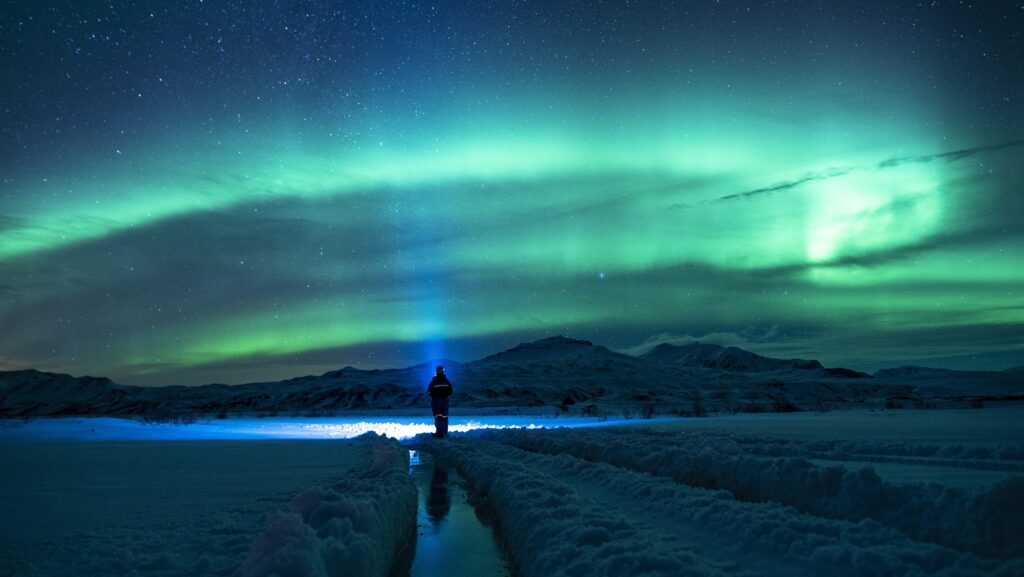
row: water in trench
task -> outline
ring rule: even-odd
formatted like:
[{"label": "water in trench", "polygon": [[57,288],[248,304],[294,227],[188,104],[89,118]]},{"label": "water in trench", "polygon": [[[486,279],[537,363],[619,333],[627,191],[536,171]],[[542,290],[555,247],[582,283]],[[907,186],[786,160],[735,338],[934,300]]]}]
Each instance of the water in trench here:
[{"label": "water in trench", "polygon": [[410,577],[509,577],[511,573],[507,560],[489,523],[481,517],[468,501],[464,482],[455,470],[427,453],[417,451],[412,460],[411,472],[419,492],[416,541],[409,573]]}]

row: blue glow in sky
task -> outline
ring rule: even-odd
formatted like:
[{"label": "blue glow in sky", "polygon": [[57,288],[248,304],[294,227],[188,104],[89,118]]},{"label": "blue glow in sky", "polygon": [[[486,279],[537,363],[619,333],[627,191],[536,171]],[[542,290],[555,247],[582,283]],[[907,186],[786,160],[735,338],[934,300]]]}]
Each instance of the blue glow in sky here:
[{"label": "blue glow in sky", "polygon": [[702,340],[863,369],[906,362],[968,368],[1024,365],[1024,220],[1024,42],[1024,12],[1014,3],[760,2],[463,3],[459,2],[187,2],[172,6],[86,1],[63,6],[19,2],[0,13],[0,75],[0,369],[30,368],[106,376],[131,384],[263,381],[341,368],[405,366],[441,357],[468,361],[527,340],[563,334],[634,352],[661,342]]}]

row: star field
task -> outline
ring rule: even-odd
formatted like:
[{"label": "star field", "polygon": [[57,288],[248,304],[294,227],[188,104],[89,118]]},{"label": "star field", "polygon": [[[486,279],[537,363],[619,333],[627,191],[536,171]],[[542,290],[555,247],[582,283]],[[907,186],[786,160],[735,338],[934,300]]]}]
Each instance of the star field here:
[{"label": "star field", "polygon": [[59,7],[20,2],[0,13],[0,355],[0,369],[32,368],[104,375],[131,384],[265,381],[338,368],[399,366],[442,357],[468,360],[529,339],[566,333],[628,351],[695,338],[867,369],[908,362],[958,368],[1001,368],[1024,363],[1024,200],[1024,48],[1024,8],[1013,2],[433,2],[220,2],[210,0],[162,6],[139,2],[81,2]]}]

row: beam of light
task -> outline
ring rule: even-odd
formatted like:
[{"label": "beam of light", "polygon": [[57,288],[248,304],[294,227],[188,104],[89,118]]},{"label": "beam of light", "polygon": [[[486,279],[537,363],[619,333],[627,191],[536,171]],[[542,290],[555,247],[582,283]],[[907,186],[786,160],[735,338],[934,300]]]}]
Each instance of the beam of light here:
[{"label": "beam of light", "polygon": [[[3,421],[0,427],[0,439],[39,440],[55,439],[93,441],[127,440],[132,441],[185,441],[282,439],[305,440],[347,439],[371,432],[402,440],[435,431],[432,417],[344,417],[313,419],[303,418],[238,418],[204,421],[188,424],[149,424],[134,420],[114,418],[41,418],[23,422]],[[583,417],[498,416],[451,416],[449,431],[455,433],[492,429],[521,428],[529,429],[550,428],[573,428],[676,421],[682,418],[662,418],[638,420],[604,419]]]}]

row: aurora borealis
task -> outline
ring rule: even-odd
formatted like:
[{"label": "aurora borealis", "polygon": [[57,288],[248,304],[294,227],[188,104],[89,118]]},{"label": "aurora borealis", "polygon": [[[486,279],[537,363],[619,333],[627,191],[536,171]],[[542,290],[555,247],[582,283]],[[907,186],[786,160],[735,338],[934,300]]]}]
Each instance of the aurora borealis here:
[{"label": "aurora borealis", "polygon": [[565,333],[627,351],[694,338],[865,369],[905,362],[962,368],[999,368],[1024,364],[1024,8],[1019,2],[506,2],[207,2],[18,4],[0,14],[3,86],[0,127],[0,369],[30,368],[102,375],[133,385],[269,380],[340,368],[402,366],[442,357],[466,361],[525,340]]}]

